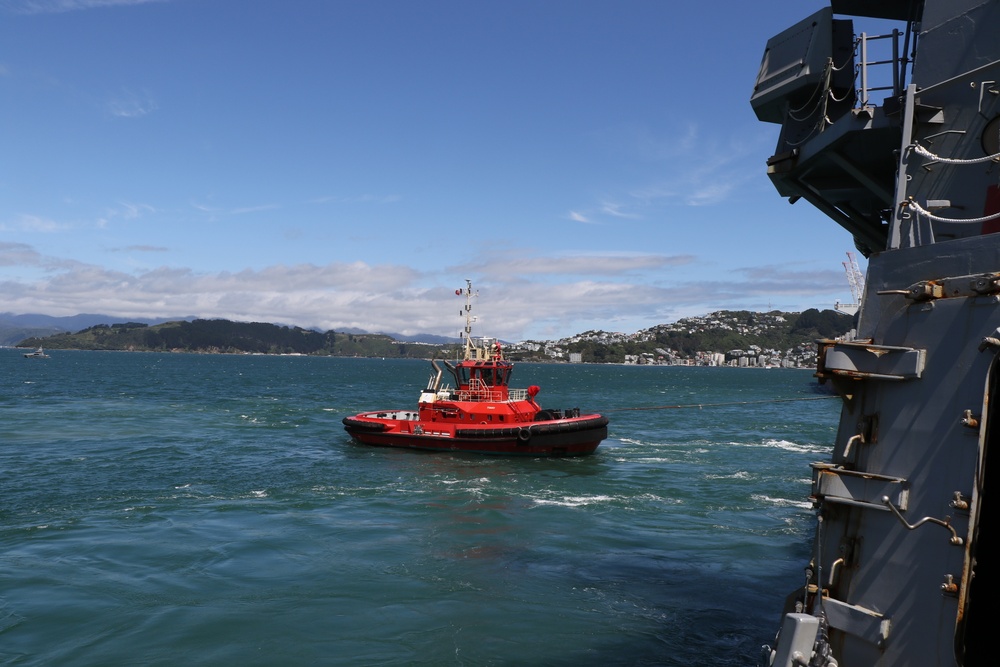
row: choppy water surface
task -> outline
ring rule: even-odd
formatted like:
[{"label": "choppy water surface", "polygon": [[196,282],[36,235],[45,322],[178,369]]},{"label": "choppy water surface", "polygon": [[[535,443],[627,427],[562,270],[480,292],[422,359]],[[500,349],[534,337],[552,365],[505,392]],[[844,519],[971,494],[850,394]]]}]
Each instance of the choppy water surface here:
[{"label": "choppy water surface", "polygon": [[[352,443],[342,429],[341,417],[362,410],[413,406],[431,370],[425,361],[52,351],[50,360],[25,360],[19,350],[0,350],[0,663],[16,665],[742,665],[753,664],[776,630],[783,598],[801,581],[813,519],[807,503],[809,462],[828,458],[839,404],[836,400],[762,403],[769,400],[814,396],[807,371],[520,364],[513,385],[539,384],[543,405],[605,412],[611,419],[609,438],[594,456],[565,460],[491,458],[370,448]],[[682,404],[706,407],[633,411],[620,408]]]}]

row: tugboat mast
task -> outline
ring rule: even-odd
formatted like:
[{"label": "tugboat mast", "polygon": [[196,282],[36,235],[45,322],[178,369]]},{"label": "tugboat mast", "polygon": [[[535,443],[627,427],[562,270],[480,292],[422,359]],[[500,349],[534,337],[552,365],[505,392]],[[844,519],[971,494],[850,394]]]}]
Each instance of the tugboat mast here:
[{"label": "tugboat mast", "polygon": [[457,290],[456,293],[460,295],[464,294],[466,298],[466,303],[464,311],[460,310],[460,316],[464,314],[465,320],[464,332],[460,333],[460,337],[464,338],[465,344],[464,359],[474,359],[471,333],[472,329],[472,323],[477,319],[471,314],[472,308],[472,297],[478,297],[478,291],[473,291],[471,280],[466,279],[467,287],[463,290]]}]

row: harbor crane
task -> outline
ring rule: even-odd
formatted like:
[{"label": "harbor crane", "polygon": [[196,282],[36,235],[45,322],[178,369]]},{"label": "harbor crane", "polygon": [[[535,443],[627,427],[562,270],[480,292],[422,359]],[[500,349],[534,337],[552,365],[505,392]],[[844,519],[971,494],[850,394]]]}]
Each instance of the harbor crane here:
[{"label": "harbor crane", "polygon": [[844,267],[845,271],[852,295],[852,302],[848,304],[836,303],[834,308],[838,311],[852,316],[856,314],[860,308],[865,279],[863,274],[860,270],[855,255],[851,252],[847,252],[848,261],[841,263]]}]

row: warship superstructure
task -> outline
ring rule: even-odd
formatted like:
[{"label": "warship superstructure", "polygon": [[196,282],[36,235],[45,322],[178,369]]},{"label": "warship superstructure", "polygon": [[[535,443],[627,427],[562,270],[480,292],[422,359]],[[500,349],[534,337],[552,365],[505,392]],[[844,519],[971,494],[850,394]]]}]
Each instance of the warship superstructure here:
[{"label": "warship superstructure", "polygon": [[[995,522],[995,507],[984,502],[994,440],[1000,439],[1000,60],[1000,0],[833,0],[829,6],[769,39],[750,104],[761,121],[780,124],[779,142],[766,171],[781,196],[813,205],[853,234],[856,247],[869,261],[854,340],[821,340],[817,376],[838,391],[844,403],[831,459],[813,464],[811,497],[817,516],[811,559],[799,587],[789,594],[773,646],[765,646],[763,663],[782,666],[995,665],[986,641],[986,597],[992,581],[992,562],[986,536]],[[859,24],[894,25],[877,36],[858,31]]]}]

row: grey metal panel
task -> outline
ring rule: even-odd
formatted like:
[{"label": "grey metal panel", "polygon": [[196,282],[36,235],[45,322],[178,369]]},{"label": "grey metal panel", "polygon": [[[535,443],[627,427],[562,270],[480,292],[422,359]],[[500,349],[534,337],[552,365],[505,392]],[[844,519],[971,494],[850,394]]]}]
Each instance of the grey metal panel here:
[{"label": "grey metal panel", "polygon": [[782,622],[781,635],[787,639],[771,658],[771,667],[794,667],[807,663],[812,653],[812,649],[819,627],[819,620],[814,616],[807,614],[787,614]]},{"label": "grey metal panel", "polygon": [[826,73],[827,63],[832,54],[832,10],[824,8],[769,40],[766,47],[751,100],[751,105],[760,121],[782,123],[785,119],[789,103],[797,98],[800,92],[807,98],[820,86]]},{"label": "grey metal panel", "polygon": [[852,471],[834,467],[814,464],[813,496],[818,500],[865,506],[878,510],[889,511],[882,498],[888,498],[901,511],[905,511],[908,501],[908,493],[905,484],[906,480],[900,478]]},{"label": "grey metal panel", "polygon": [[898,380],[921,378],[926,355],[925,351],[910,348],[852,343],[834,343],[825,352],[823,359],[823,367],[819,370],[844,374],[860,378],[865,377]]},{"label": "grey metal panel", "polygon": [[891,627],[891,621],[884,616],[874,611],[828,598],[823,600],[823,606],[829,625],[873,644],[880,644],[888,638]]}]

